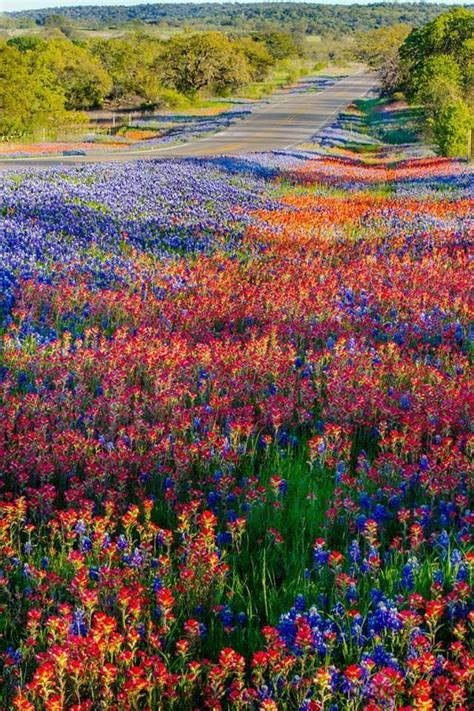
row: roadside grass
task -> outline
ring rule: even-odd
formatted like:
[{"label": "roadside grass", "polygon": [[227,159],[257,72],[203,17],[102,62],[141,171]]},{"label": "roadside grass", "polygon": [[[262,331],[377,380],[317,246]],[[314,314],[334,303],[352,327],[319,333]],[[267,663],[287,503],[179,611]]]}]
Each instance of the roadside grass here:
[{"label": "roadside grass", "polygon": [[346,145],[346,149],[354,153],[363,155],[376,154],[380,151],[380,146],[368,143],[351,142],[349,141]]},{"label": "roadside grass", "polygon": [[418,141],[418,136],[414,128],[405,127],[401,126],[396,126],[398,127],[392,129],[385,132],[384,139],[385,142],[390,145],[398,145],[410,143],[414,143]]},{"label": "roadside grass", "polygon": [[421,107],[411,106],[401,107],[397,105],[395,109],[390,108],[393,102],[385,98],[358,99],[354,104],[356,108],[361,114],[361,119],[358,123],[358,130],[369,133],[387,145],[400,145],[419,142],[424,115]]},{"label": "roadside grass", "polygon": [[325,64],[315,67],[314,61],[298,59],[287,59],[282,61],[276,66],[267,79],[259,82],[254,82],[249,84],[237,92],[236,96],[241,98],[256,99],[261,99],[266,97],[305,76],[312,74],[317,73],[325,68]]}]

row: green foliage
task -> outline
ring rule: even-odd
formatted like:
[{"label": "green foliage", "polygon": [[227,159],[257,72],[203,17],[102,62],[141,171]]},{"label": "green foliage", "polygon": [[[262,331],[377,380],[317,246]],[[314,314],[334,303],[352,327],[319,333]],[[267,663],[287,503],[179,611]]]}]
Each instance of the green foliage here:
[{"label": "green foliage", "polygon": [[341,66],[354,59],[353,49],[354,41],[353,36],[349,35],[338,38],[310,38],[310,45],[307,53],[316,64],[322,64],[335,63]]},{"label": "green foliage", "polygon": [[70,18],[62,14],[49,14],[44,17],[41,23],[45,28],[56,28],[60,30],[65,36],[70,37],[74,36],[74,24]]},{"label": "green foliage", "polygon": [[[283,456],[275,449],[259,462],[256,457],[243,464],[243,476],[251,476],[257,469],[262,486],[269,490],[271,477],[277,472],[287,483],[287,491],[282,500],[275,494],[273,504],[255,507],[248,515],[246,534],[243,539],[241,548],[231,554],[232,576],[232,594],[239,608],[244,609],[248,616],[250,624],[249,635],[258,642],[258,620],[262,624],[275,623],[279,616],[291,606],[298,592],[309,592],[314,590],[314,583],[304,578],[304,569],[311,566],[311,547],[315,539],[328,531],[328,522],[325,518],[325,511],[334,489],[334,476],[322,467],[309,464],[307,447],[303,444],[297,448],[289,450],[288,456]],[[282,542],[275,542],[271,530],[281,533]],[[343,533],[339,530],[335,533],[339,543],[343,543]]]},{"label": "green foliage", "polygon": [[111,99],[126,99],[136,96],[152,103],[159,95],[163,87],[156,72],[156,65],[162,48],[160,43],[140,33],[133,33],[120,38],[104,39],[91,41],[88,46],[93,56],[100,60],[103,67],[112,78],[113,86],[111,92]]},{"label": "green foliage", "polygon": [[31,55],[31,62],[37,71],[53,76],[58,85],[64,93],[66,101],[66,109],[79,110],[95,108],[101,106],[105,97],[110,91],[112,87],[112,80],[99,61],[85,49],[65,39],[54,39],[42,45],[39,51]]},{"label": "green foliage", "polygon": [[412,80],[411,86],[412,93],[416,101],[426,106],[432,112],[436,112],[439,107],[457,98],[460,98],[462,85],[462,77],[460,67],[452,56],[448,55],[434,55],[427,60],[418,72],[416,72]]},{"label": "green foliage", "polygon": [[171,88],[161,87],[155,96],[155,102],[165,108],[176,109],[186,109],[190,107],[191,103],[188,98],[176,90]]},{"label": "green foliage", "polygon": [[45,40],[36,35],[25,35],[11,38],[7,41],[7,45],[12,47],[16,47],[19,51],[24,52],[37,50],[45,44]]},{"label": "green foliage", "polygon": [[474,96],[474,12],[465,8],[456,8],[438,17],[424,26],[414,30],[408,35],[400,49],[400,57],[405,69],[404,89],[408,98],[425,106],[429,120],[428,124],[433,130],[433,135],[440,153],[450,156],[466,155],[467,132],[472,120],[472,107]]},{"label": "green foliage", "polygon": [[457,8],[438,17],[431,22],[420,28],[414,29],[407,37],[400,50],[400,56],[409,68],[407,86],[408,91],[413,97],[419,89],[427,61],[431,58],[438,56],[451,57],[458,67],[462,83],[468,83],[472,77],[473,65],[474,12],[465,8]]},{"label": "green foliage", "polygon": [[65,102],[64,94],[47,73],[37,71],[31,67],[26,56],[16,48],[2,44],[0,48],[0,136],[9,137],[20,136],[35,129],[50,126],[54,126],[66,119]]},{"label": "green foliage", "polygon": [[[252,82],[264,82],[275,65],[275,60],[265,42],[246,37],[232,39],[220,32],[178,33],[165,43],[141,31],[134,31],[120,37],[104,38],[80,42],[67,39],[57,28],[62,22],[62,16],[49,15],[44,22],[55,34],[27,35],[10,38],[3,47],[5,58],[2,75],[2,135],[23,135],[38,128],[50,128],[62,114],[61,121],[66,120],[68,111],[86,110],[101,107],[106,99],[125,105],[152,105],[173,108],[184,108],[202,92],[225,96]],[[289,38],[281,32],[280,49]]]},{"label": "green foliage", "polygon": [[276,61],[292,57],[298,54],[298,47],[293,36],[289,32],[275,31],[267,31],[253,34],[254,39],[261,42],[264,42],[272,58]]},{"label": "green foliage", "polygon": [[363,33],[357,36],[354,51],[355,58],[366,63],[372,68],[377,71],[383,93],[392,93],[402,83],[403,70],[399,55],[399,48],[410,32],[410,27],[404,23],[391,26],[383,27]]},{"label": "green foliage", "polygon": [[466,8],[456,8],[438,17],[420,28],[414,29],[407,38],[401,52],[403,58],[416,66],[424,64],[427,57],[432,55],[447,54],[452,55],[461,66],[469,59],[466,44],[474,37],[474,12]]},{"label": "green foliage", "polygon": [[245,55],[225,35],[215,32],[203,33],[185,34],[174,37],[167,42],[159,59],[157,69],[161,74],[162,81],[166,86],[174,88],[185,95],[192,96],[202,90],[214,91],[221,94],[234,90],[250,81],[251,76],[250,65]]},{"label": "green foliage", "polygon": [[398,55],[398,51],[403,42],[410,32],[410,27],[405,24],[399,24],[386,27],[382,27],[362,33],[357,35],[354,53],[358,59],[365,62],[371,67],[378,70],[384,65],[388,57],[392,57]]},{"label": "green foliage", "polygon": [[[182,28],[186,24],[194,29],[220,29],[226,32],[233,28],[243,35],[271,27],[297,34],[302,33],[327,37],[340,37],[355,31],[365,31],[383,26],[404,23],[416,27],[420,26],[446,11],[446,5],[428,2],[386,2],[370,4],[333,4],[294,2],[271,2],[252,3],[167,3],[127,5],[106,5],[70,6],[61,8],[60,13],[81,25],[93,28],[114,27],[139,21],[157,26],[158,24]],[[47,9],[36,9],[11,14],[24,22],[26,18],[41,22],[52,11]]]},{"label": "green foliage", "polygon": [[245,57],[249,65],[252,81],[263,81],[268,75],[270,69],[274,62],[273,58],[268,49],[266,44],[255,40],[249,37],[239,38],[237,46],[239,50]]},{"label": "green foliage", "polygon": [[473,126],[473,116],[467,104],[462,99],[458,99],[445,104],[435,115],[433,130],[436,141],[440,151],[444,155],[452,157],[462,157],[466,156],[467,150],[468,132]]}]

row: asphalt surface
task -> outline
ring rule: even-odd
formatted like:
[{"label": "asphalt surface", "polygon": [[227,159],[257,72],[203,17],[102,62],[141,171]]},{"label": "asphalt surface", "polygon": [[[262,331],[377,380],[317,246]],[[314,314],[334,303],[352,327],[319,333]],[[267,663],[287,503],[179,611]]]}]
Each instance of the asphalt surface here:
[{"label": "asphalt surface", "polygon": [[375,86],[375,78],[368,73],[357,73],[340,80],[330,87],[318,92],[292,92],[276,94],[266,105],[249,116],[226,129],[208,137],[173,146],[167,146],[146,150],[111,151],[83,156],[66,156],[60,155],[17,158],[0,158],[0,168],[22,167],[76,163],[93,163],[176,157],[193,157],[217,155],[236,155],[254,152],[270,151],[291,149],[306,141],[354,100],[362,97]]}]

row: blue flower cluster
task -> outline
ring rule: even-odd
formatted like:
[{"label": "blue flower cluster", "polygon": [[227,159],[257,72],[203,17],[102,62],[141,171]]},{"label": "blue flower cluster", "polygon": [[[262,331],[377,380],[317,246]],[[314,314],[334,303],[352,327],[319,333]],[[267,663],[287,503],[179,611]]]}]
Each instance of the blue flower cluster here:
[{"label": "blue flower cluster", "polygon": [[[6,318],[12,309],[18,279],[34,278],[50,281],[72,272],[90,275],[100,288],[123,282],[133,284],[135,275],[134,261],[130,255],[131,250],[145,252],[160,261],[174,256],[200,253],[209,254],[225,243],[226,250],[236,250],[251,219],[250,210],[271,203],[266,179],[275,175],[276,168],[256,170],[253,163],[238,159],[202,160],[142,162],[122,164],[89,165],[7,173],[0,183],[0,317]],[[230,166],[235,178],[229,182],[227,170]]]}]

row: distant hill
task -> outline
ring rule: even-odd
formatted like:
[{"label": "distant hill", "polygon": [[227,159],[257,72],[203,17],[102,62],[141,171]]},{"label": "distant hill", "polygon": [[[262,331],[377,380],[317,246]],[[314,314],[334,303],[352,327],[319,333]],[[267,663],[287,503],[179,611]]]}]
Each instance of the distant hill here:
[{"label": "distant hill", "polygon": [[41,24],[48,15],[61,15],[71,19],[83,27],[93,28],[118,26],[129,22],[164,23],[174,27],[188,23],[191,27],[211,27],[229,30],[249,31],[267,25],[277,25],[286,29],[308,34],[325,35],[372,29],[385,25],[401,23],[417,26],[427,22],[448,9],[448,5],[423,2],[409,3],[388,3],[341,5],[294,3],[281,3],[165,4],[145,4],[130,6],[82,6],[32,10],[8,13],[10,17],[19,19],[28,17]]}]

